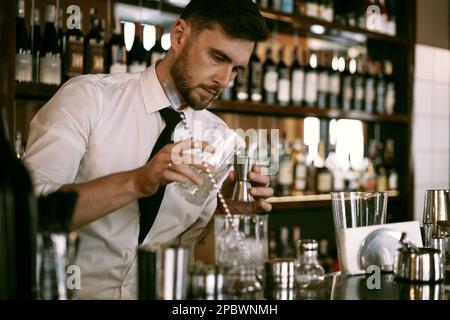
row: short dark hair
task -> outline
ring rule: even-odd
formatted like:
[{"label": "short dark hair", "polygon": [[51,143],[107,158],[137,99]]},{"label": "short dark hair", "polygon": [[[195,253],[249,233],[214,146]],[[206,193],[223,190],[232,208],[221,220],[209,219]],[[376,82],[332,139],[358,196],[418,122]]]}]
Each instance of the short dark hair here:
[{"label": "short dark hair", "polygon": [[199,31],[212,27],[215,23],[219,24],[230,37],[248,40],[256,42],[263,41],[268,38],[268,33],[264,19],[260,13],[257,5],[250,0],[191,0],[181,14],[180,18],[193,23],[195,28]]}]

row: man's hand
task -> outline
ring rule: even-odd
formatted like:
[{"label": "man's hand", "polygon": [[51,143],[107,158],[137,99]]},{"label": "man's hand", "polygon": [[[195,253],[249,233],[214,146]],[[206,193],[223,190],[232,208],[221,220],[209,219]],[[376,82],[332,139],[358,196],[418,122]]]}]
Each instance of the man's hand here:
[{"label": "man's hand", "polygon": [[[225,198],[227,199],[227,203],[232,213],[239,214],[244,214],[268,212],[272,210],[272,205],[265,200],[273,195],[273,189],[269,187],[270,179],[268,175],[262,175],[260,166],[255,165],[249,173],[248,177],[252,186],[249,193],[254,197],[255,201],[253,202],[240,202],[228,200],[231,196],[235,180],[235,172],[231,172],[228,178],[224,183],[222,190]],[[221,208],[222,212],[223,208]]]},{"label": "man's hand", "polygon": [[[161,185],[166,185],[172,182],[188,183],[190,182],[199,185],[203,185],[203,180],[197,173],[193,171],[191,167],[181,161],[183,158],[182,152],[184,148],[191,148],[193,141],[189,140],[185,140],[176,144],[169,144],[165,146],[144,166],[136,170],[136,187],[143,196],[150,196],[154,194]],[[208,147],[207,143],[203,142],[198,144],[203,150]],[[203,168],[201,164],[195,164],[196,167]],[[192,163],[196,163],[193,158],[188,160]]]}]

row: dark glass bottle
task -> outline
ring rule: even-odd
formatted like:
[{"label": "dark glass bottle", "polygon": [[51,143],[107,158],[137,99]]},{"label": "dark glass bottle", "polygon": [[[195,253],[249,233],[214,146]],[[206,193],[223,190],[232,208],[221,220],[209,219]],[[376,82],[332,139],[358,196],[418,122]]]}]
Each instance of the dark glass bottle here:
[{"label": "dark glass bottle", "polygon": [[376,66],[376,72],[377,76],[376,83],[376,112],[380,114],[386,113],[385,112],[386,86],[386,80],[384,76],[384,72],[383,72],[381,63],[377,61]]},{"label": "dark glass bottle", "polygon": [[318,64],[317,59],[317,55],[314,53],[309,53],[309,63],[307,63],[305,74],[305,105],[309,107],[317,107],[318,91],[318,77],[317,66]]},{"label": "dark glass bottle", "polygon": [[93,74],[104,73],[104,40],[101,34],[101,28],[100,19],[98,16],[98,12],[96,8],[91,8],[90,14],[91,16],[91,20],[90,29],[86,36],[84,40],[85,55],[85,59],[84,70],[86,74]]},{"label": "dark glass bottle", "polygon": [[120,20],[117,17],[115,20],[115,25],[113,35],[110,40],[107,46],[107,71],[110,73],[127,73],[127,62],[126,64],[127,53],[124,41]]},{"label": "dark glass bottle", "polygon": [[266,46],[266,58],[265,62],[263,66],[264,82],[264,101],[269,104],[276,104],[276,96],[278,79],[278,75],[276,66],[272,59],[272,49],[270,46]]},{"label": "dark glass bottle", "polygon": [[40,68],[39,75],[41,83],[57,85],[61,84],[61,53],[58,44],[57,34],[55,26],[56,13],[56,9],[54,5],[48,5],[46,9],[46,21],[40,53]]},{"label": "dark glass bottle", "polygon": [[356,70],[357,70],[354,79],[354,110],[356,110],[360,111],[363,109],[364,101],[364,71],[363,67],[362,60],[359,60]]},{"label": "dark glass bottle", "polygon": [[84,52],[84,36],[82,30],[82,19],[81,19],[79,27],[75,26],[68,28],[63,38],[62,44],[63,70],[63,80],[65,81],[70,78],[84,74],[84,65],[85,61]]},{"label": "dark glass bottle", "polygon": [[40,48],[42,40],[41,34],[40,23],[40,10],[35,8],[33,11],[32,28],[32,45],[33,67],[33,82],[36,82],[35,83],[39,82],[39,64]]},{"label": "dark glass bottle", "polygon": [[18,3],[16,23],[16,57],[15,76],[15,80],[21,82],[31,82],[33,73],[32,64],[32,56],[30,40],[26,29],[25,20],[25,0],[20,0]]},{"label": "dark glass bottle", "polygon": [[249,75],[250,79],[249,80],[250,88],[249,92],[250,100],[257,103],[261,102],[263,97],[263,67],[261,62],[259,58],[256,53],[256,45],[250,58],[249,67],[250,68]]},{"label": "dark glass bottle", "polygon": [[305,71],[304,64],[300,64],[298,57],[298,48],[296,45],[293,50],[293,61],[291,65],[291,102],[293,106],[302,106],[304,99],[305,77]]},{"label": "dark glass bottle", "polygon": [[368,113],[373,113],[375,108],[376,86],[375,88],[376,82],[374,68],[374,67],[373,63],[369,60],[367,60],[366,63],[365,86],[365,92],[364,111]]},{"label": "dark glass bottle", "polygon": [[139,23],[135,23],[135,36],[132,47],[127,55],[128,73],[136,73],[141,72],[145,70],[147,65],[146,62],[146,52],[141,41],[142,25]]},{"label": "dark glass bottle", "polygon": [[326,64],[326,56],[324,52],[321,52],[319,56],[318,77],[318,105],[317,103],[318,108],[323,109],[327,108],[328,100],[329,84],[330,76],[328,68]]},{"label": "dark glass bottle", "polygon": [[341,82],[342,87],[341,91],[342,95],[342,107],[344,111],[350,111],[353,105],[354,93],[354,74],[356,69],[353,65],[356,60],[350,59],[347,64],[345,70],[342,75],[342,84]]},{"label": "dark glass bottle", "polygon": [[147,66],[154,65],[161,59],[163,59],[166,53],[162,46],[162,38],[163,30],[161,26],[156,26],[156,40],[155,44],[151,49],[149,53],[150,61],[147,62]]},{"label": "dark glass bottle", "polygon": [[0,300],[25,299],[36,299],[38,295],[36,276],[36,245],[37,223],[37,207],[36,200],[33,194],[31,181],[28,173],[21,161],[16,156],[10,144],[6,138],[1,115],[0,116],[0,230]]},{"label": "dark glass bottle", "polygon": [[329,73],[329,109],[337,109],[340,105],[340,101],[341,79],[341,74],[339,70],[339,58],[337,53],[334,53],[332,59],[330,66]]},{"label": "dark glass bottle", "polygon": [[277,67],[278,71],[277,99],[279,105],[284,106],[289,105],[290,101],[291,92],[290,91],[291,87],[290,80],[290,72],[288,67],[284,61],[284,49],[282,46],[279,51],[279,62]]}]

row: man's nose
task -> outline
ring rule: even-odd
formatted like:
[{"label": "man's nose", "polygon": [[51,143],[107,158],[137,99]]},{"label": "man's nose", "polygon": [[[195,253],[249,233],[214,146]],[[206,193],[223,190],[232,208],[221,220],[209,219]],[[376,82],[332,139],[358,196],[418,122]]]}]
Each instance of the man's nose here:
[{"label": "man's nose", "polygon": [[228,67],[224,67],[217,71],[214,78],[214,82],[223,89],[227,88],[232,80],[233,75],[232,69]]}]

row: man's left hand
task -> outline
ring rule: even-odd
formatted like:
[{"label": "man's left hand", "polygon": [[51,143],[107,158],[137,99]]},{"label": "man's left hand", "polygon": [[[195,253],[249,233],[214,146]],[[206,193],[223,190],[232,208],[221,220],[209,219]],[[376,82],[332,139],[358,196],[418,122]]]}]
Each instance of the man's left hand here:
[{"label": "man's left hand", "polygon": [[240,202],[229,200],[231,196],[235,181],[235,171],[231,172],[228,178],[224,183],[222,190],[232,213],[237,214],[241,214],[260,213],[272,211],[272,205],[265,200],[273,195],[274,191],[269,185],[270,181],[270,176],[261,174],[261,166],[255,165],[252,170],[248,175],[248,177],[252,186],[250,193],[256,201],[252,202]]}]

